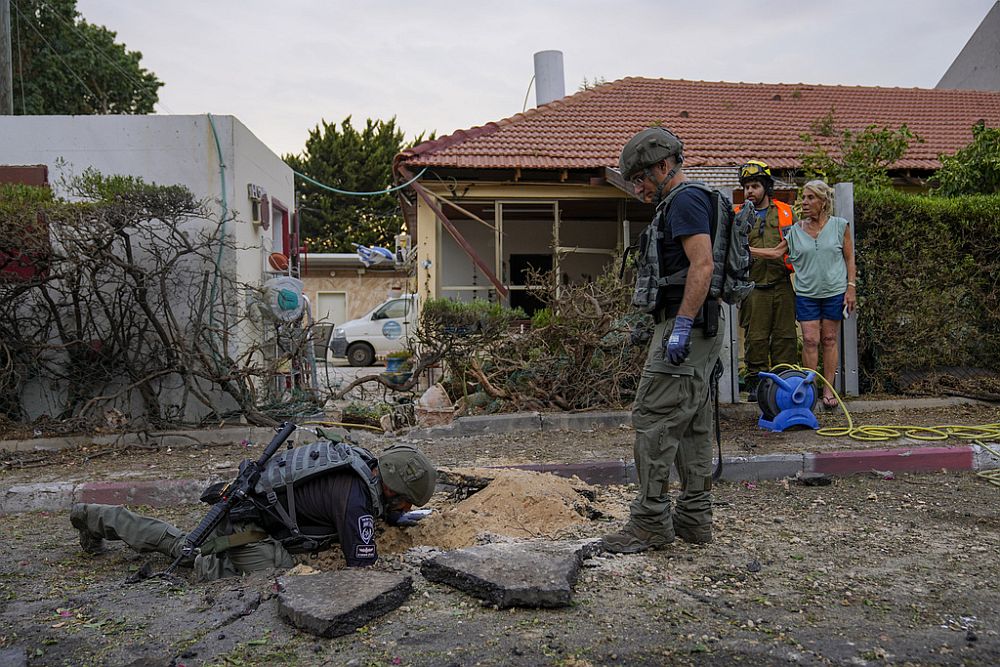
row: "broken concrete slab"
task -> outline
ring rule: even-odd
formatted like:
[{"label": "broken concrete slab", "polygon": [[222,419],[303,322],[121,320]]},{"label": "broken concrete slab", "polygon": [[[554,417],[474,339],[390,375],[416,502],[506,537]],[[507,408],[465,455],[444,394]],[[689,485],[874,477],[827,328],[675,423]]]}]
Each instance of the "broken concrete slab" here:
[{"label": "broken concrete slab", "polygon": [[573,590],[582,562],[601,552],[600,540],[583,540],[571,542],[553,542],[549,541],[488,544],[451,551],[422,562],[421,572],[427,579],[454,587],[500,608],[519,607],[559,607],[570,605]]},{"label": "broken concrete slab", "polygon": [[301,576],[287,576],[279,579],[278,614],[293,626],[315,635],[330,638],[349,634],[373,620],[399,607],[412,592],[412,578],[395,574],[356,568]]}]

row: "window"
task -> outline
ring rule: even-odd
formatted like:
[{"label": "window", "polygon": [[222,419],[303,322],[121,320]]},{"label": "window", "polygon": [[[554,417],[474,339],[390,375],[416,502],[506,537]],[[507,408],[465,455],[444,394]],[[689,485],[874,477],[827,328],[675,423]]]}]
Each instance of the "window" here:
[{"label": "window", "polygon": [[374,313],[373,320],[403,318],[407,313],[409,305],[407,299],[397,299],[387,303]]}]

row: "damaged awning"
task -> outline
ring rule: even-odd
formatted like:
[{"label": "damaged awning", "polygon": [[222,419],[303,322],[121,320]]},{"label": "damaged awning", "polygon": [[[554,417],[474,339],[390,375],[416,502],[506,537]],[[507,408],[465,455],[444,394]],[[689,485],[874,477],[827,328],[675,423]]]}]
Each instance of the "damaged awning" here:
[{"label": "damaged awning", "polygon": [[[500,281],[491,268],[479,255],[472,246],[457,229],[435,200],[434,196],[416,180],[410,186],[425,203],[460,247],[483,273],[495,288],[501,297],[507,298],[509,294],[508,288]],[[399,165],[398,170],[401,175],[408,180],[412,178],[412,174],[405,166]]]}]

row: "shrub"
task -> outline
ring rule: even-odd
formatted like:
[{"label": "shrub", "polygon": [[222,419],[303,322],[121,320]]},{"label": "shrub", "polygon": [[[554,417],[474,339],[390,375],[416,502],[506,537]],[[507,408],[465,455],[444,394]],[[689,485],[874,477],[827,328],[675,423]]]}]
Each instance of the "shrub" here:
[{"label": "shrub", "polygon": [[942,168],[934,175],[939,187],[934,192],[946,196],[953,196],[973,194],[990,194],[1000,192],[1000,128],[986,128],[983,122],[979,122],[972,129],[973,138],[972,142],[951,156],[941,155]]},{"label": "shrub", "polygon": [[976,367],[1000,371],[1000,292],[996,288],[1000,262],[1000,195],[946,198],[906,194],[887,189],[876,190],[859,188],[855,200],[859,294],[863,304],[859,312],[859,338],[862,379],[870,390],[899,389],[900,375],[906,371],[951,367]]}]

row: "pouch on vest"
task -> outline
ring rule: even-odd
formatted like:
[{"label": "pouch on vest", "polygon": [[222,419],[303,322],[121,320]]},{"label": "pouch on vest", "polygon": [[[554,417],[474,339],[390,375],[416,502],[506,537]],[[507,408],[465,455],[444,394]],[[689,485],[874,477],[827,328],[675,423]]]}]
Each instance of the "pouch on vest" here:
[{"label": "pouch on vest", "polygon": [[[749,278],[750,255],[749,236],[755,214],[752,206],[743,206],[739,216],[734,216],[731,201],[720,192],[696,181],[687,181],[673,188],[657,209],[657,213],[647,232],[651,232],[659,242],[664,236],[663,228],[669,206],[678,194],[688,188],[696,188],[709,194],[714,214],[710,223],[713,259],[713,272],[708,297],[735,305],[743,302],[755,285]],[[655,312],[665,303],[667,290],[670,286],[685,285],[688,267],[665,276],[661,243],[648,243],[644,251],[640,240],[637,280],[632,303],[648,312]]]},{"label": "pouch on vest", "polygon": [[653,314],[662,306],[663,298],[663,291],[660,286],[660,279],[662,275],[661,252],[663,232],[660,226],[660,216],[656,215],[652,223],[641,233],[638,243],[636,265],[637,274],[632,303],[637,308],[646,313]]}]

